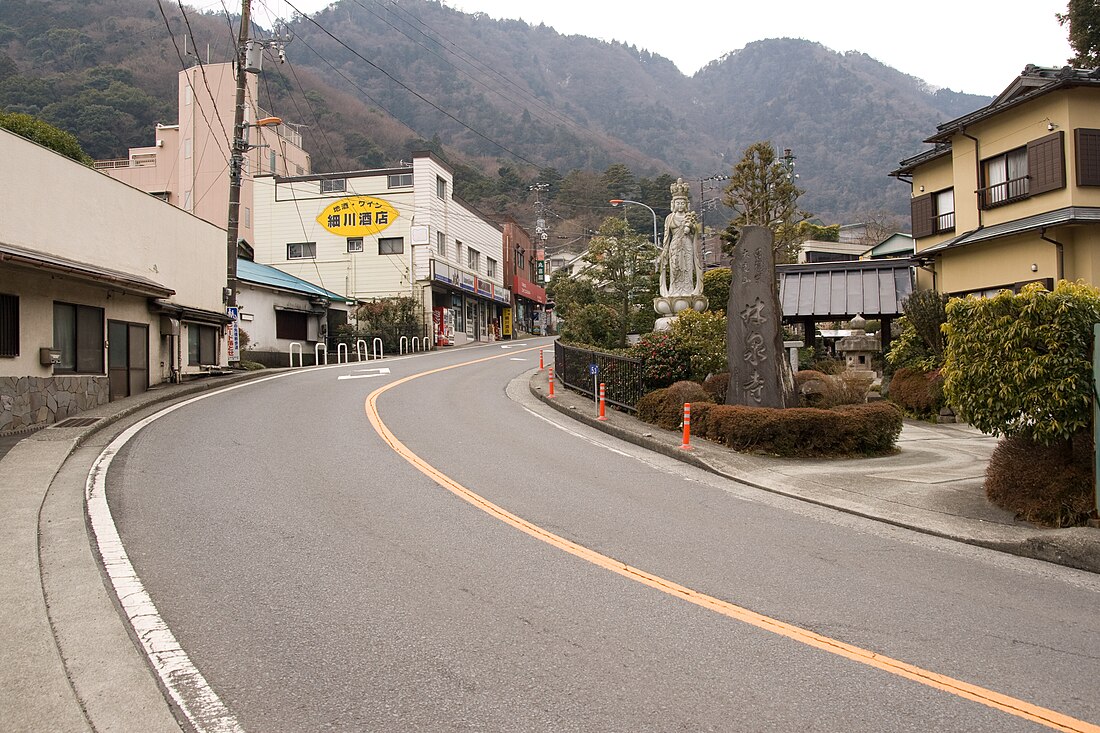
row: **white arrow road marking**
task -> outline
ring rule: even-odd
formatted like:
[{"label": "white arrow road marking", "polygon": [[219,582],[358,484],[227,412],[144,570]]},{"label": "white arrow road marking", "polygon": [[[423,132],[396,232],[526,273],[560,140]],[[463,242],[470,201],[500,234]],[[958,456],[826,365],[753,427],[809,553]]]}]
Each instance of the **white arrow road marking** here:
[{"label": "white arrow road marking", "polygon": [[369,372],[367,373],[351,375],[343,375],[338,377],[338,380],[355,379],[367,378],[380,376],[391,373],[389,368],[378,368],[374,369],[358,370],[359,372]]}]

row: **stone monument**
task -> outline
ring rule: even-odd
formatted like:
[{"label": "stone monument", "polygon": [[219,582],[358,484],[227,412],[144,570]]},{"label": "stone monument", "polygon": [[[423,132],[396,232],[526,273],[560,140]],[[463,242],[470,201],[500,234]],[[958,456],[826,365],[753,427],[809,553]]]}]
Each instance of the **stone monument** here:
[{"label": "stone monument", "polygon": [[678,313],[690,309],[704,312],[709,301],[703,295],[703,264],[699,241],[700,226],[697,215],[689,209],[688,185],[681,178],[669,188],[672,196],[671,212],[665,219],[663,247],[658,260],[660,297],[654,298],[654,307],[659,316],[653,330],[659,331],[668,329]]},{"label": "stone monument", "polygon": [[741,234],[735,249],[731,269],[731,284],[727,310],[727,353],[730,377],[725,403],[758,407],[784,408],[795,404],[793,376],[784,355],[781,311],[779,304],[774,263],[773,234],[769,228],[760,226],[741,227]]}]

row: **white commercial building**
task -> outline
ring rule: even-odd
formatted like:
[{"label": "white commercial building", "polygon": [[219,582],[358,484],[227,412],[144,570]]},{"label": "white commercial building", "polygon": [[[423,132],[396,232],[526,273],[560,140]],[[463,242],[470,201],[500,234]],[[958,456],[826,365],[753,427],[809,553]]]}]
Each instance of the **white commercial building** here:
[{"label": "white commercial building", "polygon": [[511,293],[505,288],[502,229],[453,196],[453,169],[430,152],[414,153],[411,167],[301,176],[258,176],[254,179],[255,217],[255,260],[352,299],[365,301],[404,296],[415,299],[421,316],[421,336],[429,336],[434,343],[478,341],[499,337],[503,321],[511,322]]}]

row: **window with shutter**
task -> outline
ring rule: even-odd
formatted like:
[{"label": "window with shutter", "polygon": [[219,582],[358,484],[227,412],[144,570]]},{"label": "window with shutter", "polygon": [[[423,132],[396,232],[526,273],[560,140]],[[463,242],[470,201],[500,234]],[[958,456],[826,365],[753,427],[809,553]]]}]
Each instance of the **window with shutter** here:
[{"label": "window with shutter", "polygon": [[1052,134],[1027,143],[1027,172],[1030,179],[1029,194],[1033,195],[1064,188],[1066,183],[1064,144],[1064,132],[1058,131]]},{"label": "window with shutter", "polygon": [[926,194],[912,199],[911,203],[912,235],[915,239],[930,236],[935,233],[933,194]]},{"label": "window with shutter", "polygon": [[1078,186],[1100,186],[1100,129],[1077,128],[1074,132],[1075,136],[1076,166],[1076,181]]}]

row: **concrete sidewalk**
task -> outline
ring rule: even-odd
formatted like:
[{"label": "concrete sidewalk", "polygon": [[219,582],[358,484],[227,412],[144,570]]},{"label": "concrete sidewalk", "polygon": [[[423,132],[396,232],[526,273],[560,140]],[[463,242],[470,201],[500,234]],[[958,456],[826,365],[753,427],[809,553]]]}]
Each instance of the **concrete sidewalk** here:
[{"label": "concrete sidewalk", "polygon": [[594,400],[558,386],[554,398],[549,400],[547,371],[538,371],[530,378],[530,392],[562,413],[632,443],[678,459],[757,488],[940,537],[1093,572],[1100,573],[1100,528],[1045,529],[1015,519],[1012,513],[996,507],[986,499],[983,486],[986,467],[998,440],[964,424],[935,424],[906,420],[894,455],[867,459],[789,459],[739,453],[704,439],[692,439],[690,452],[682,449],[682,433],[647,424],[628,413],[607,409],[607,421],[598,421]]},{"label": "concrete sidewalk", "polygon": [[161,403],[278,371],[269,370],[213,377],[181,385],[160,385],[141,395],[104,405],[78,415],[92,423],[71,427],[50,426],[34,432],[0,436],[0,559],[6,571],[0,575],[0,628],[4,629],[0,653],[0,730],[10,733],[48,730],[55,733],[107,730],[139,733],[180,732],[181,727],[147,663],[130,636],[131,632],[102,576],[85,521],[84,485],[92,461],[113,434],[110,425]]}]

